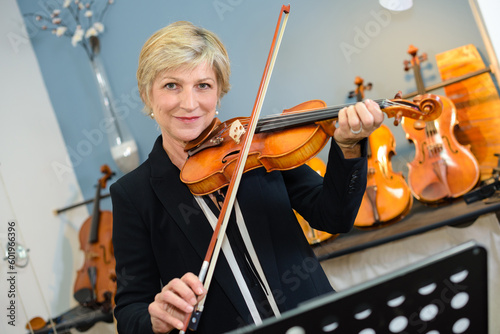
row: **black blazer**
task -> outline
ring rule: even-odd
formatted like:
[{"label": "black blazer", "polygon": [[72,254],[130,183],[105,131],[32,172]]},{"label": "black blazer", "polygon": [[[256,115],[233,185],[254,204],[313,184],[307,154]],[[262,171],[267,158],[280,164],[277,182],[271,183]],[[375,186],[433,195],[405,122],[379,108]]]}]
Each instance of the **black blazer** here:
[{"label": "black blazer", "polygon": [[[157,140],[147,160],[135,170],[121,178],[110,187],[113,207],[113,241],[118,281],[115,312],[119,333],[152,333],[148,306],[164,285],[174,278],[183,276],[187,272],[199,273],[213,230],[186,185],[180,181],[178,168],[172,164],[162,146],[161,135]],[[324,179],[306,165],[286,172],[267,172],[262,167],[243,174],[237,197],[251,238],[281,313],[294,308],[300,303],[333,290],[305,237],[291,208],[296,209],[314,228],[332,233],[346,232],[351,229],[366,186],[366,158],[344,159],[340,149],[335,143],[331,146],[327,170]],[[226,260],[221,252],[207,297],[197,332],[211,334],[225,332],[252,322],[248,310]],[[366,139],[362,150],[366,156]]]}]

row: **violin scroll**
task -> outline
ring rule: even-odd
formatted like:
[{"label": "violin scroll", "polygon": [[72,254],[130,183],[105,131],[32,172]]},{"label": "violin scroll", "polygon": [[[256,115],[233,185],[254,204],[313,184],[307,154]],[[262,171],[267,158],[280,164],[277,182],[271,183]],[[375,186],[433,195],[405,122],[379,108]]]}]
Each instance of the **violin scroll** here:
[{"label": "violin scroll", "polygon": [[106,187],[107,181],[112,178],[111,177],[115,175],[115,174],[110,168],[108,165],[105,164],[100,167],[101,174],[102,173],[105,175],[100,178],[98,183],[100,188],[103,189],[107,188]]},{"label": "violin scroll", "polygon": [[383,101],[381,107],[388,117],[395,117],[394,125],[398,125],[401,121],[403,116],[420,121],[431,121],[436,119],[440,116],[442,109],[442,102],[438,96],[431,94],[427,94],[416,96],[412,102],[399,98],[400,92],[397,93],[395,99]]},{"label": "violin scroll", "polygon": [[427,58],[427,53],[422,53],[421,55],[417,56],[418,50],[418,48],[413,45],[410,45],[407,51],[408,54],[412,56],[412,60],[405,60],[404,63],[405,67],[404,68],[405,71],[409,71],[411,68],[412,70],[414,66],[420,66],[421,61],[422,62],[427,61],[428,57]]}]

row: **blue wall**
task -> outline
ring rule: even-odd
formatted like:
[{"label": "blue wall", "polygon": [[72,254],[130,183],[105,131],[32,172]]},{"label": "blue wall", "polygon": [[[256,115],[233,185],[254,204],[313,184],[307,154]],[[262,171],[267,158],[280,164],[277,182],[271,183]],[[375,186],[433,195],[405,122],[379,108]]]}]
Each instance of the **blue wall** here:
[{"label": "blue wall", "polygon": [[[398,90],[407,93],[416,90],[413,75],[404,71],[403,61],[410,59],[406,52],[409,45],[413,44],[428,54],[429,60],[423,64],[423,77],[427,86],[441,81],[435,60],[436,54],[468,44],[474,44],[485,58],[485,49],[467,0],[416,0],[413,9],[399,13],[382,10],[377,0],[307,0],[292,0],[289,20],[263,109],[263,115],[278,113],[282,110],[311,99],[322,99],[329,105],[348,103],[347,92],[354,89],[354,77],[360,76],[375,86],[365,96],[371,98],[392,98]],[[138,144],[141,162],[145,160],[159,132],[154,121],[143,115],[136,87],[135,74],[139,52],[144,42],[153,32],[174,21],[187,20],[216,32],[227,46],[232,62],[232,90],[222,101],[219,118],[223,120],[238,116],[250,116],[281,5],[286,3],[274,0],[258,0],[170,1],[166,0],[132,1],[116,0],[104,17],[105,32],[101,36],[101,55],[117,102],[124,114],[124,119]],[[49,32],[35,29],[31,18],[27,17],[26,21],[29,34],[81,188],[85,198],[94,198],[96,180],[101,177],[99,169],[102,164],[107,164],[121,176],[111,157],[107,140],[91,139],[88,134],[99,130],[99,123],[103,118],[99,97],[87,56],[81,47],[73,47],[67,37],[58,38]],[[414,151],[400,128],[391,127],[396,138],[398,155],[393,160],[393,169],[403,172]],[[17,0],[23,14],[42,12],[41,1]],[[102,208],[110,208],[110,200],[102,202]],[[387,125],[392,124],[392,120],[386,120]],[[326,159],[323,151],[319,156]]]}]

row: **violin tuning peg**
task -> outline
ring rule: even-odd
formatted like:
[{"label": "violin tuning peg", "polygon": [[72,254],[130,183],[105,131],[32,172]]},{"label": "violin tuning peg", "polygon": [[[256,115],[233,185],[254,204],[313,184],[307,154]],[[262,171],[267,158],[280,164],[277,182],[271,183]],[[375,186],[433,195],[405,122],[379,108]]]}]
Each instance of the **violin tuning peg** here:
[{"label": "violin tuning peg", "polygon": [[398,112],[395,116],[395,118],[393,123],[396,127],[397,126],[401,123],[402,117],[402,112]]}]

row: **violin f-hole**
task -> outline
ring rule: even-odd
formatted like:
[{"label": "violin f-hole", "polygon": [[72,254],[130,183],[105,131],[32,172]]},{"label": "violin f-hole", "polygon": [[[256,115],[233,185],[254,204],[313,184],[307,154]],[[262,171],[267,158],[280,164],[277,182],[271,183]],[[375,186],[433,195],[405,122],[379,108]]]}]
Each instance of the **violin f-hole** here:
[{"label": "violin f-hole", "polygon": [[224,165],[227,161],[227,158],[231,156],[236,155],[240,153],[240,150],[236,150],[236,151],[231,152],[226,155],[222,158],[222,162]]},{"label": "violin f-hole", "polygon": [[109,264],[111,263],[111,259],[108,259],[106,253],[106,249],[104,245],[101,245],[99,246],[102,251],[103,259],[103,260],[105,264]]}]

